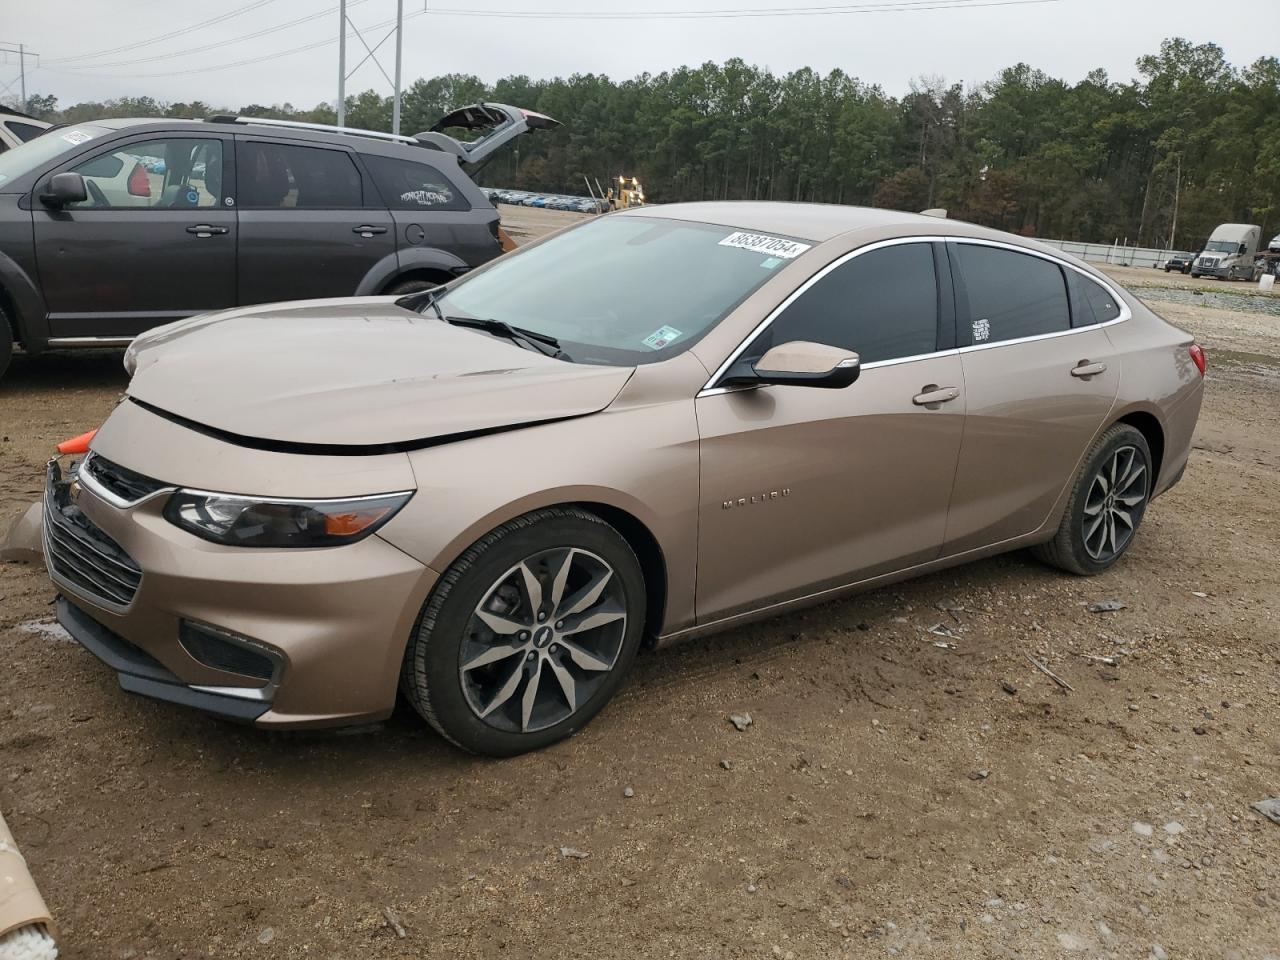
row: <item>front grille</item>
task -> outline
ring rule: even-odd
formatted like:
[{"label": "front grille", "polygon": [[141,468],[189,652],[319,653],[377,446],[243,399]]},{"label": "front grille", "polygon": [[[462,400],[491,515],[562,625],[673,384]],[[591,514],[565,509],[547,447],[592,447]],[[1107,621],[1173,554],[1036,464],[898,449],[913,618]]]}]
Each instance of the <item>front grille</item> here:
[{"label": "front grille", "polygon": [[44,543],[47,567],[58,584],[109,609],[124,609],[132,602],[142,579],[142,571],[126,551],[93,523],[72,500],[69,482],[63,480],[58,464],[50,463],[44,505]]},{"label": "front grille", "polygon": [[117,464],[98,454],[92,453],[86,458],[81,467],[108,491],[127,503],[133,503],[168,486],[162,482],[150,478]]}]

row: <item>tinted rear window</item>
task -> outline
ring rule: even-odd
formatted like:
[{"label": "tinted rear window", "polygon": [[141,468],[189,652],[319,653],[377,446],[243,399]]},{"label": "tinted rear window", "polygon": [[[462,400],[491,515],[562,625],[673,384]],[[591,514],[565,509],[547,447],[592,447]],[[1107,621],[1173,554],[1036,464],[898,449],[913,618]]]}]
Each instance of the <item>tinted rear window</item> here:
[{"label": "tinted rear window", "polygon": [[773,346],[794,341],[818,342],[855,351],[864,364],[931,353],[937,349],[938,306],[935,267],[931,245],[922,242],[891,246],[859,255],[832,270],[789,305],[748,353],[757,357]]},{"label": "tinted rear window", "polygon": [[358,208],[363,206],[361,177],[352,159],[345,151],[250,141],[240,143],[238,154],[238,200],[241,208]]},{"label": "tinted rear window", "polygon": [[30,141],[44,132],[46,128],[34,124],[17,121],[7,121],[7,128],[23,142]]},{"label": "tinted rear window", "polygon": [[1000,342],[1070,330],[1070,314],[1064,276],[1061,268],[1049,260],[1000,248],[959,242],[956,247],[969,309],[968,323],[960,325],[960,345]]},{"label": "tinted rear window", "polygon": [[1077,327],[1109,322],[1118,318],[1121,314],[1121,308],[1115,297],[1103,286],[1073,270],[1071,279],[1076,293],[1073,310],[1073,325]]},{"label": "tinted rear window", "polygon": [[383,200],[391,210],[469,210],[469,205],[458,193],[451,181],[430,164],[391,157],[365,154],[362,158]]}]

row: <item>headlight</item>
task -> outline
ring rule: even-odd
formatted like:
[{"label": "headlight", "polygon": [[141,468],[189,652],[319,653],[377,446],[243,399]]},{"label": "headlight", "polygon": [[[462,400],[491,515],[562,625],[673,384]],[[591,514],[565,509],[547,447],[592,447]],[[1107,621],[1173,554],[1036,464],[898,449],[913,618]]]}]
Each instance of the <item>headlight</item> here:
[{"label": "headlight", "polygon": [[326,547],[357,542],[371,534],[390,519],[412,497],[412,491],[338,500],[274,500],[179,489],[171,496],[164,512],[166,519],[183,529],[214,543],[248,547]]},{"label": "headlight", "polygon": [[137,362],[137,345],[138,339],[136,336],[129,344],[125,351],[123,359],[124,368],[128,376],[132,377],[135,373]]}]

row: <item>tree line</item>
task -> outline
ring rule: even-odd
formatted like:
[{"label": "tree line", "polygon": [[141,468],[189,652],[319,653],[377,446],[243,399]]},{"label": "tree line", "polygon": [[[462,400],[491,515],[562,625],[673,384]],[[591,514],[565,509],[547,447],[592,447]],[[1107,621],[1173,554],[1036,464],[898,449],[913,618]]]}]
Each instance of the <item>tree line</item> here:
[{"label": "tree line", "polygon": [[[1157,52],[1137,60],[1137,78],[1117,82],[1098,69],[1073,85],[1020,63],[974,89],[925,77],[899,98],[838,69],[824,75],[806,67],[781,76],[738,59],[616,81],[593,73],[538,81],[519,74],[487,84],[478,77],[458,74],[419,79],[404,91],[401,132],[424,131],[452,107],[481,100],[504,102],[550,114],[565,125],[548,134],[522,138],[483,172],[481,182],[514,188],[579,194],[617,175],[639,176],[651,201],[767,199],[872,205],[908,210],[945,206],[952,217],[1039,237],[1196,249],[1220,221],[1260,223],[1266,238],[1280,229],[1280,59],[1266,56],[1244,69],[1231,65],[1219,46],[1169,38]],[[28,107],[47,120],[72,123],[119,116],[205,117],[219,112],[334,124],[335,107],[250,104],[235,111],[200,102],[165,102],[146,96],[60,106],[53,96],[36,96]],[[392,99],[370,90],[346,98],[347,125],[389,131]]]}]

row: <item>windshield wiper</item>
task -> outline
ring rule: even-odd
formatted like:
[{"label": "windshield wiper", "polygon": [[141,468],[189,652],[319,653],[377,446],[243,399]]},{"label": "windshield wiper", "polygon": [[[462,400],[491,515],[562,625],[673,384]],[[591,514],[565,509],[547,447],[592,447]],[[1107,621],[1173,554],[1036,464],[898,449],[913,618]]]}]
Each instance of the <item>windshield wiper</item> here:
[{"label": "windshield wiper", "polygon": [[[555,337],[535,331],[513,326],[501,320],[448,316],[441,314],[441,318],[452,325],[478,329],[504,336],[515,342],[524,344],[530,348],[547,356],[572,362]],[[436,310],[440,313],[437,305]]]},{"label": "windshield wiper", "polygon": [[396,305],[414,312],[421,312],[422,308],[426,306],[432,307],[438,318],[443,321],[445,317],[437,301],[443,287],[436,286],[426,290],[408,294],[395,301]]}]

